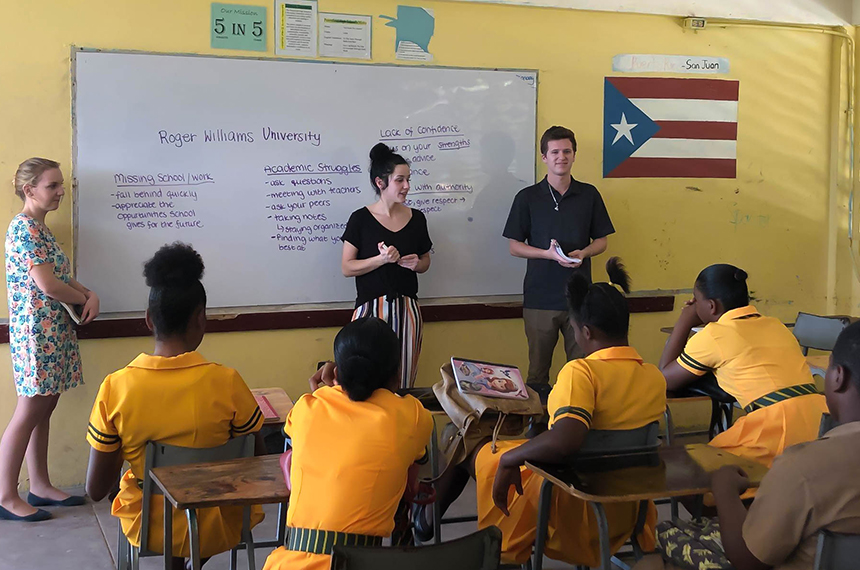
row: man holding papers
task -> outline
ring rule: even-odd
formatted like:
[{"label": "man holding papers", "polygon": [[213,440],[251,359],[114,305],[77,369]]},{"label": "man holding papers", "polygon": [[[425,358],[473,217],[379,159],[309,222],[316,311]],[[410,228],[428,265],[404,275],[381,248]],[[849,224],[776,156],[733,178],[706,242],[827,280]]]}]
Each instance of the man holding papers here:
[{"label": "man holding papers", "polygon": [[540,142],[542,160],[547,166],[547,176],[537,184],[523,189],[515,197],[503,234],[508,239],[511,255],[528,259],[524,285],[523,315],[529,347],[528,383],[548,383],[553,351],[560,331],[563,335],[567,359],[572,360],[580,355],[566,311],[565,285],[574,272],[581,272],[591,279],[591,258],[605,251],[607,246],[607,236],[615,231],[601,196],[595,186],[572,179],[571,172],[576,152],[576,140],[573,132],[564,127],[553,126],[544,133]]}]

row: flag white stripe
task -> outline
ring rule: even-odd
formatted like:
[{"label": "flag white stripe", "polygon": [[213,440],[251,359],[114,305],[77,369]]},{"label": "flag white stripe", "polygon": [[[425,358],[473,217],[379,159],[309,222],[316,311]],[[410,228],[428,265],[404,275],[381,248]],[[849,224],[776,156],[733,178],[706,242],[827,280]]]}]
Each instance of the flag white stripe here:
[{"label": "flag white stripe", "polygon": [[630,156],[637,158],[699,158],[736,159],[737,155],[736,148],[736,141],[730,140],[673,139],[662,139],[652,138],[645,143]]},{"label": "flag white stripe", "polygon": [[629,100],[654,121],[688,121],[737,122],[738,110],[738,101],[732,101],[679,99],[650,99],[642,98]]}]

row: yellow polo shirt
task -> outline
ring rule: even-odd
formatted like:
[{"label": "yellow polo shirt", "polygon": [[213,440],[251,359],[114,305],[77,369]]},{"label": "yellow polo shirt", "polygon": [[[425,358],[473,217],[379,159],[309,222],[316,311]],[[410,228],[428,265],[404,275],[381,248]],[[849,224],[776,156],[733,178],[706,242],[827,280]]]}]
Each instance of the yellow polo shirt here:
[{"label": "yellow polo shirt", "polygon": [[[401,397],[386,389],[378,389],[364,402],[351,401],[340,386],[320,388],[300,398],[288,415],[284,431],[292,438],[291,493],[287,523],[292,528],[318,529],[383,537],[390,535],[394,528],[394,514],[406,488],[408,468],[417,460],[423,457],[432,431],[433,421],[430,413],[412,396]],[[274,551],[266,561],[265,570],[320,570],[330,568],[330,556],[287,550],[282,547]]]},{"label": "yellow polo shirt", "polygon": [[[173,357],[161,357],[141,354],[126,367],[107,376],[100,388],[88,423],[87,440],[94,449],[104,452],[120,451],[130,467],[121,480],[120,491],[112,506],[112,513],[121,520],[123,530],[132,544],[139,545],[142,492],[137,483],[144,479],[145,447],[148,440],[181,447],[214,447],[224,444],[232,437],[259,431],[263,423],[263,416],[246,384],[237,371],[208,361],[196,351]],[[200,510],[199,516],[202,556],[210,556],[229,549],[240,541],[242,507]],[[163,500],[157,498],[151,502],[150,521],[150,548],[159,552],[162,547]],[[174,554],[188,557],[187,526],[183,512],[177,512],[174,521]],[[262,520],[262,513],[258,510],[254,520]]]},{"label": "yellow polo shirt", "polygon": [[634,347],[618,346],[597,351],[584,358],[569,362],[560,372],[548,399],[548,410],[551,418],[550,425],[563,417],[572,417],[586,424],[590,429],[611,430],[623,430],[639,428],[661,418],[666,408],[666,381],[659,369],[654,365],[645,363]]},{"label": "yellow polo shirt", "polygon": [[[563,418],[574,418],[592,429],[609,430],[637,429],[661,418],[666,406],[666,382],[660,370],[653,365],[645,363],[634,347],[618,346],[596,351],[585,358],[568,362],[559,374],[547,402],[551,425]],[[492,490],[499,463],[504,452],[523,444],[525,440],[499,441],[496,454],[489,445],[482,446],[476,457],[475,467],[479,528],[496,526],[503,532],[502,559],[505,563],[524,564],[531,554],[535,537],[540,488],[544,480],[527,468],[521,467],[523,495],[509,489],[508,502],[509,516],[504,515],[494,504]],[[553,492],[545,555],[572,565],[599,566],[598,530],[588,503],[566,493]],[[611,552],[616,552],[630,536],[636,524],[638,503],[634,502],[604,504],[610,531]],[[639,538],[640,544],[647,550],[653,550],[657,512],[653,505],[649,505],[645,528]]]},{"label": "yellow polo shirt", "polygon": [[795,337],[778,319],[763,316],[752,306],[745,306],[725,312],[716,322],[710,323],[690,338],[677,362],[686,370],[698,377],[713,371],[721,388],[736,398],[743,408],[760,397],[782,388],[815,382]]}]

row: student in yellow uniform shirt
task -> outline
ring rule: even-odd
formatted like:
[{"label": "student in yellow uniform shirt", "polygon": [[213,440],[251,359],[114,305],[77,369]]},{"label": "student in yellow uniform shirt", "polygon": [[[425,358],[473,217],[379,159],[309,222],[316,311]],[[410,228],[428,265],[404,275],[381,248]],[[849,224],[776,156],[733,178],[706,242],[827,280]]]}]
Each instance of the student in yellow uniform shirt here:
[{"label": "student in yellow uniform shirt", "polygon": [[[146,322],[156,339],[153,355],[141,354],[126,367],[107,376],[100,388],[89,421],[87,439],[91,447],[86,486],[87,493],[96,501],[105,497],[118,480],[123,460],[130,462],[130,469],[121,477],[119,493],[113,501],[111,513],[120,519],[122,529],[131,544],[139,547],[144,471],[146,443],[152,441],[183,447],[214,447],[224,444],[232,437],[258,432],[263,422],[262,414],[245,382],[235,370],[208,361],[196,351],[203,338],[206,322],[206,293],[200,280],[204,269],[202,258],[188,245],[177,243],[162,247],[144,266],[144,274],[150,290]],[[242,506],[198,510],[202,559],[230,549],[239,543],[242,525]],[[173,536],[174,568],[184,568],[184,557],[190,557],[185,513],[178,511],[174,513]],[[159,553],[163,547],[163,500],[156,496],[150,506],[149,549]],[[252,525],[263,519],[261,508],[252,509]],[[257,437],[258,450],[262,450],[261,439]]]},{"label": "student in yellow uniform shirt", "polygon": [[[693,298],[684,308],[665,347],[660,363],[669,390],[676,390],[708,373],[714,373],[720,387],[737,399],[748,415],[737,420],[731,428],[715,437],[710,444],[769,466],[789,446],[816,439],[821,416],[827,409],[824,396],[817,393],[812,375],[795,337],[778,319],[763,316],[750,304],[746,272],[729,264],[717,264],[705,268],[696,279]],[[703,324],[704,329],[690,337],[692,328]]]},{"label": "student in yellow uniform shirt", "polygon": [[364,317],[350,323],[339,332],[334,343],[335,366],[332,379],[326,366],[311,379],[312,393],[302,396],[288,415],[284,431],[292,440],[293,449],[290,473],[291,495],[287,518],[289,533],[287,545],[274,551],[266,561],[265,570],[321,570],[329,568],[332,546],[338,544],[379,545],[394,529],[394,516],[407,485],[407,474],[414,462],[422,458],[432,430],[432,417],[413,396],[400,397],[394,393],[400,382],[400,341],[387,323],[375,317]]},{"label": "student in yellow uniform shirt", "polygon": [[[821,530],[847,534],[860,534],[860,482],[857,477],[860,466],[860,368],[860,322],[845,328],[836,342],[825,378],[826,399],[836,426],[817,440],[793,446],[775,460],[773,465],[763,480],[748,511],[739,497],[749,486],[748,478],[736,467],[724,467],[713,475],[711,484],[718,514],[720,545],[734,570],[812,570],[815,566],[818,535]],[[655,555],[642,559],[634,570],[673,570],[677,567]],[[704,568],[702,555],[692,549],[680,551],[686,567],[697,561]],[[677,553],[670,558],[680,561]]]},{"label": "student in yellow uniform shirt", "polygon": [[[549,396],[548,407],[551,428],[530,440],[499,441],[496,454],[485,444],[462,464],[477,480],[478,527],[498,526],[503,532],[502,562],[522,564],[528,560],[535,540],[538,500],[542,479],[522,466],[526,461],[561,462],[567,460],[580,449],[590,429],[623,430],[639,428],[659,419],[666,409],[665,382],[657,367],[645,363],[636,350],[628,344],[629,310],[626,298],[612,285],[605,283],[590,284],[583,276],[574,275],[567,286],[570,317],[577,343],[587,356],[570,362],[562,369]],[[553,493],[545,555],[574,565],[599,566],[599,530],[592,512],[586,503],[565,493]],[[608,518],[612,552],[616,552],[630,536],[635,526],[638,503],[604,504]],[[437,498],[445,509],[461,491],[463,483],[452,483],[458,470],[448,469],[454,475],[438,487]],[[617,258],[610,258],[606,266],[611,281],[629,293],[629,278]],[[653,549],[656,510],[651,504],[639,542],[646,551]],[[427,538],[429,521],[420,510],[415,522],[421,539]]]}]

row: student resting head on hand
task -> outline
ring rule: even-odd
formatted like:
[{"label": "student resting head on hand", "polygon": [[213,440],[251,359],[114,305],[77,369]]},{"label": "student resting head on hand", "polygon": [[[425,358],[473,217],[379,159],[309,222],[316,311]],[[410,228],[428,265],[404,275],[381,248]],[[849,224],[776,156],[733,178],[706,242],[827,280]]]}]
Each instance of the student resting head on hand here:
[{"label": "student resting head on hand", "polygon": [[[750,302],[746,271],[729,264],[715,264],[703,269],[694,282],[694,297],[687,302],[664,349],[660,364],[670,390],[678,390],[689,384],[715,378],[720,388],[735,398],[747,414],[710,442],[714,446],[768,465],[787,447],[816,438],[820,415],[828,410],[824,397],[817,393],[810,369],[795,337],[778,319],[762,315]],[[696,327],[704,327],[691,336]]]}]

